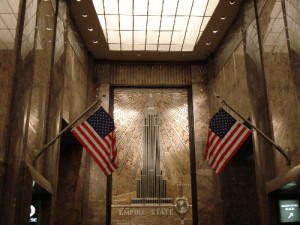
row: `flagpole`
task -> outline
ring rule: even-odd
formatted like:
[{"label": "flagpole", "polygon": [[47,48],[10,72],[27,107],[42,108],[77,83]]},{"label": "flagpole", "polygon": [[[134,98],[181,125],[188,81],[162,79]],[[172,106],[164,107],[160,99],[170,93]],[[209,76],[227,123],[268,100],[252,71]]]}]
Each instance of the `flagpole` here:
[{"label": "flagpole", "polygon": [[97,100],[89,107],[80,115],[72,122],[66,127],[56,136],[50,141],[45,145],[44,146],[35,156],[33,160],[33,164],[34,166],[37,159],[41,154],[45,152],[46,149],[50,146],[59,138],[66,132],[68,131],[68,129],[81,119],[84,116],[96,105],[101,101],[101,98],[100,98]]},{"label": "flagpole", "polygon": [[243,120],[248,124],[254,129],[263,137],[271,144],[285,157],[287,165],[290,165],[291,163],[291,159],[288,151],[285,150],[274,142],[274,141],[267,136],[259,129],[253,124],[248,120],[245,118],[233,108],[224,100],[218,95],[216,96],[219,100],[220,98],[221,103],[225,104],[228,107],[234,112]]}]

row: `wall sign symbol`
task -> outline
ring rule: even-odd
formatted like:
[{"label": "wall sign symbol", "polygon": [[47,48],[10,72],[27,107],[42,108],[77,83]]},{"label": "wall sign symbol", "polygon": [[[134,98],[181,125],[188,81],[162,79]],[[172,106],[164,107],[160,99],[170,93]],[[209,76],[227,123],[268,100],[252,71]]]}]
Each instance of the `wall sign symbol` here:
[{"label": "wall sign symbol", "polygon": [[35,214],[36,210],[34,206],[32,204],[30,207],[30,217],[31,217]]},{"label": "wall sign symbol", "polygon": [[292,217],[293,217],[293,213],[290,213],[289,217],[288,215],[288,219]]}]

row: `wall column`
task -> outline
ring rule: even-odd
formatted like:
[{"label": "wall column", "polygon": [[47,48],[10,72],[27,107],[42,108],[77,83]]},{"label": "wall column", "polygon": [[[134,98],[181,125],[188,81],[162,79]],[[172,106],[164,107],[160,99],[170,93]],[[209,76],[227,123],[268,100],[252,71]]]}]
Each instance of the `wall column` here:
[{"label": "wall column", "polygon": [[[261,48],[261,41],[259,38],[259,28],[257,22],[257,8],[255,0],[249,1],[244,6],[244,30],[242,30],[244,46],[247,82],[251,108],[251,121],[262,131],[272,139],[272,130],[269,112],[268,100],[265,77],[263,66]],[[272,145],[267,142],[264,138],[260,136],[257,132],[253,131],[254,156],[255,158],[256,182],[257,186],[259,210],[260,214],[261,224],[264,225],[274,224],[270,211],[269,207],[271,207],[265,187],[266,181],[267,181],[275,177],[274,156],[274,150]]]}]

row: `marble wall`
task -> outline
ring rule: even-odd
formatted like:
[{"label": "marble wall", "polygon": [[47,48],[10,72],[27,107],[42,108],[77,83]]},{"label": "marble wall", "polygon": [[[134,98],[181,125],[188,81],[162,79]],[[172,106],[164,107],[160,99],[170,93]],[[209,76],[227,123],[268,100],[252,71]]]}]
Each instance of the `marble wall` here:
[{"label": "marble wall", "polygon": [[[215,212],[223,216],[218,219],[218,224],[255,224],[259,221],[257,212],[256,214],[254,210],[249,211],[249,208],[244,203],[251,205],[253,209],[257,209],[257,199],[252,194],[256,194],[256,187],[255,182],[250,182],[256,179],[254,169],[254,162],[245,158],[238,158],[235,156],[224,170],[222,174],[218,176],[214,173],[211,175],[214,180],[214,196],[219,198],[214,201],[219,203],[215,207]],[[244,56],[243,45],[239,44],[214,79],[211,79],[208,86],[209,105],[210,113],[212,114],[216,112],[220,106],[229,112],[236,118],[238,118],[226,105],[222,105],[220,101],[214,96],[218,95],[229,104],[235,107],[236,110],[242,114],[245,118],[249,118],[250,102],[248,95],[247,81],[245,71],[246,70]],[[239,150],[243,152],[243,147]],[[242,179],[247,175],[247,179]],[[239,121],[243,123],[243,122],[240,118]]]},{"label": "marble wall", "polygon": [[[3,193],[4,189],[4,179],[6,160],[6,155],[8,148],[8,143],[9,117],[9,112],[11,104],[12,95],[13,89],[13,83],[14,63],[15,55],[14,38],[16,34],[19,6],[19,0],[15,1],[11,0],[0,1],[0,92],[1,90],[0,101],[1,106],[0,109],[0,171],[0,193]],[[2,209],[3,200],[3,196],[4,195],[0,194],[0,206]]]},{"label": "marble wall", "polygon": [[[56,224],[56,218],[55,214],[57,210],[62,208],[57,207],[57,186],[63,187],[59,193],[68,194],[73,198],[59,199],[70,205],[68,217],[72,219],[66,224],[76,224],[72,221],[81,221],[83,217],[82,199],[87,195],[83,190],[83,185],[89,181],[85,180],[88,163],[86,155],[81,152],[69,158],[75,163],[74,169],[79,165],[79,170],[72,170],[72,163],[67,171],[78,171],[74,174],[70,173],[63,174],[60,178],[68,180],[72,185],[64,185],[59,183],[58,174],[64,167],[60,168],[58,162],[60,154],[60,139],[52,145],[33,163],[35,155],[42,149],[44,145],[61,131],[62,121],[71,122],[86,109],[89,99],[89,93],[92,88],[89,57],[73,23],[66,1],[41,1],[33,0],[21,1],[13,0],[1,1],[1,26],[6,25],[5,29],[1,27],[0,44],[1,66],[0,75],[1,83],[1,99],[1,113],[0,136],[1,186],[0,191],[1,203],[8,207],[2,207],[0,224],[28,224],[31,196],[31,186],[33,179],[50,193],[51,197],[44,205],[51,205],[42,211],[43,224]],[[59,217],[60,221],[67,221],[64,215]],[[4,176],[4,168],[7,172]],[[73,217],[69,215],[77,215]]]},{"label": "marble wall", "polygon": [[295,84],[295,93],[297,101],[297,106],[299,109],[299,87],[300,83],[299,76],[299,72],[300,68],[299,63],[300,46],[299,41],[299,27],[300,23],[299,16],[299,1],[287,0],[283,2],[283,7],[285,10],[284,16],[287,35],[288,44],[289,50],[290,61],[292,70],[291,69],[292,74],[292,78]]},{"label": "marble wall", "polygon": [[[263,63],[266,80],[269,107],[270,111],[270,118],[272,122],[275,142],[285,149],[290,151],[293,156],[293,164],[295,165],[299,164],[299,154],[300,140],[297,138],[300,132],[299,125],[299,109],[296,98],[295,91],[295,84],[292,76],[293,76],[289,54],[288,41],[285,20],[288,16],[284,14],[282,1],[267,1],[259,17],[260,35],[262,50]],[[276,151],[276,174],[281,174],[287,171],[286,163],[283,157]]]},{"label": "marble wall", "polygon": [[[275,183],[273,189],[279,188],[286,182],[298,179],[299,174],[295,174],[289,178],[287,177],[291,170],[299,164],[299,155],[298,151],[299,143],[299,117],[298,96],[299,84],[298,80],[299,56],[298,46],[299,40],[298,28],[299,20],[299,4],[294,1],[262,0],[247,0],[244,4],[238,17],[212,59],[209,63],[209,103],[211,116],[221,104],[213,96],[218,94],[246,118],[250,118],[253,123],[276,143],[291,154],[292,164],[288,166],[284,156],[256,132],[252,134],[255,168],[256,186],[251,188],[256,188],[260,224],[277,224],[276,207],[269,198],[266,187],[269,182]],[[219,181],[221,187],[220,194],[221,201],[225,202],[232,197],[222,189],[226,183],[221,174]],[[226,214],[223,209],[224,224],[230,224],[234,223]]]}]

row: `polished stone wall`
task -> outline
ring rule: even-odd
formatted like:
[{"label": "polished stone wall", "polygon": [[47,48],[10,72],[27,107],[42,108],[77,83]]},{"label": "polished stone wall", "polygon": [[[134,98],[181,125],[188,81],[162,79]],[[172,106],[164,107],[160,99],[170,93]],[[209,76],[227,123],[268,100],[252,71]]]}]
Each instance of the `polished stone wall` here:
[{"label": "polished stone wall", "polygon": [[[7,151],[7,135],[9,120],[8,121],[9,115],[9,111],[11,102],[10,101],[12,93],[13,88],[12,87],[13,80],[12,73],[12,69],[13,67],[11,62],[13,62],[13,50],[6,51],[4,50],[0,50],[0,61],[6,64],[1,64],[0,69],[0,78],[1,88],[0,86],[1,91],[0,102],[1,103],[0,116],[2,118],[0,121],[0,138],[1,136],[0,143],[0,182],[1,184],[0,189],[0,193],[3,193],[4,189],[4,180],[6,160],[5,159],[5,154]],[[0,197],[0,207],[3,203],[3,194]]]},{"label": "polished stone wall", "polygon": [[[296,74],[299,67],[298,52],[297,54],[299,36],[297,27],[299,15],[299,4],[295,1],[260,0],[250,1],[245,1],[238,17],[212,59],[208,64],[210,81],[209,86],[209,103],[211,116],[221,105],[214,96],[218,94],[244,117],[250,119],[255,125],[280,146],[291,154],[292,160],[291,165],[287,166],[287,161],[277,150],[256,132],[252,134],[255,168],[256,185],[250,187],[252,191],[256,188],[258,203],[258,218],[261,224],[278,224],[276,207],[269,198],[267,194],[270,189],[266,189],[267,184],[272,182],[272,190],[279,188],[286,182],[298,179],[299,174],[288,175],[299,162],[298,150],[299,144],[299,125],[298,88],[299,82]],[[234,201],[234,197],[227,193],[223,188],[228,183],[221,174],[219,180],[221,188],[220,202]],[[227,207],[223,205],[224,224],[234,224],[237,223],[226,214]],[[237,173],[236,180],[240,180]],[[244,212],[246,217],[249,212]],[[238,212],[243,214],[243,210]]]},{"label": "polished stone wall", "polygon": [[[45,200],[42,212],[42,224],[55,224],[58,218],[58,224],[64,221],[68,224],[80,224],[87,212],[86,208],[82,206],[83,199],[88,197],[83,188],[88,181],[86,177],[87,168],[89,164],[85,153],[73,154],[68,159],[74,162],[66,171],[73,171],[59,176],[59,171],[63,171],[65,167],[59,167],[60,145],[60,138],[52,145],[33,163],[36,154],[42,149],[44,145],[61,131],[62,121],[71,122],[86,109],[89,99],[88,94],[93,87],[91,80],[91,66],[88,54],[82,42],[72,21],[66,1],[37,1],[33,0],[21,1],[18,8],[19,1],[13,0],[5,0],[1,9],[1,24],[7,24],[7,30],[0,28],[3,35],[9,33],[16,37],[10,39],[6,36],[0,35],[1,45],[0,50],[1,54],[1,94],[1,103],[5,107],[1,107],[0,141],[1,145],[1,182],[0,195],[1,203],[8,207],[2,207],[1,224],[28,224],[31,195],[31,185],[33,180],[50,193],[51,197]],[[65,210],[68,205],[68,214],[56,215],[57,210]],[[14,10],[3,15],[5,9]],[[68,181],[66,185],[59,180]],[[11,18],[11,24],[5,17]],[[58,193],[56,187],[61,187]],[[60,196],[68,196],[60,198],[56,201]],[[65,203],[58,206],[61,202]]]},{"label": "polished stone wall", "polygon": [[[53,94],[50,99],[55,107],[52,108],[53,118],[56,118],[60,125],[61,120],[65,121],[66,125],[75,120],[86,108],[88,104],[89,76],[89,71],[88,56],[79,36],[69,13],[67,1],[59,1],[59,5],[58,12],[60,16],[57,18],[56,35],[56,46],[54,54],[54,69],[53,79],[55,79],[53,85]],[[57,146],[58,151],[52,161],[54,167],[57,166],[58,173],[55,177],[55,183],[57,187],[57,192],[56,203],[53,208],[55,221],[55,224],[81,224],[86,215],[83,205],[85,201],[82,200],[86,198],[84,190],[88,168],[88,163],[85,151],[82,151],[82,147],[74,140],[69,141],[70,137],[68,138],[69,133],[67,132],[66,136],[62,136],[61,140],[64,144]],[[53,137],[57,130],[54,124],[50,125],[50,130],[53,129],[53,134],[48,136]]]},{"label": "polished stone wall", "polygon": [[[300,141],[298,138],[300,132],[299,125],[299,109],[296,98],[295,91],[296,90],[294,81],[289,53],[285,19],[289,16],[284,14],[282,1],[267,1],[259,17],[260,35],[262,46],[262,51],[263,63],[266,80],[269,107],[270,111],[270,119],[272,120],[272,124],[275,142],[285,149],[289,150],[293,156],[293,164],[296,165],[299,163],[299,153]],[[276,158],[276,173],[280,175],[287,171],[286,163],[283,157],[277,152],[275,156]]]},{"label": "polished stone wall", "polygon": [[285,10],[284,19],[285,17],[285,23],[288,40],[289,53],[291,66],[292,78],[295,84],[295,93],[297,101],[297,106],[299,109],[299,98],[300,100],[299,87],[300,83],[299,76],[299,69],[300,71],[299,60],[300,47],[299,40],[299,27],[300,23],[299,16],[299,1],[285,0],[287,1],[283,1],[283,7]]},{"label": "polished stone wall", "polygon": [[[11,160],[7,161],[6,170],[10,172],[8,178],[7,173],[5,179],[5,188],[2,194],[4,197],[4,204],[9,206],[10,210],[6,210],[5,206],[2,215],[2,219],[6,219],[6,224],[14,224],[18,223],[23,224],[25,221],[24,214],[29,212],[24,207],[29,204],[30,199],[24,195],[18,198],[23,202],[17,202],[16,197],[17,193],[26,192],[30,187],[30,182],[28,179],[28,169],[26,169],[25,162],[26,137],[28,122],[28,114],[30,98],[32,75],[33,68],[32,63],[33,59],[32,55],[33,51],[34,35],[31,35],[35,29],[36,9],[37,1],[31,1],[26,3],[20,1],[20,11],[26,8],[28,11],[23,17],[24,24],[17,26],[16,37],[20,45],[16,47],[17,55],[15,61],[18,61],[18,68],[13,69],[14,71],[13,77],[14,81],[19,80],[18,84],[14,84],[14,91],[12,97],[9,99],[11,103],[11,108],[14,108],[14,111],[9,111],[10,115],[9,119],[11,120],[10,126],[7,131],[7,151],[6,158]],[[21,186],[22,190],[17,189]],[[19,13],[18,17],[21,17],[20,12]],[[22,42],[24,45],[20,46]],[[18,214],[21,217],[17,217]]]},{"label": "polished stone wall", "polygon": [[[257,210],[251,210],[247,207],[241,205],[246,202],[250,205],[254,206],[253,209],[257,209],[257,199],[249,193],[256,194],[256,187],[255,183],[248,183],[250,180],[255,181],[255,175],[254,171],[251,167],[247,168],[249,164],[246,159],[235,159],[235,156],[219,177],[213,171],[211,176],[214,178],[214,196],[219,197],[214,201],[219,202],[215,209],[216,213],[223,215],[218,218],[218,224],[255,224],[259,221],[258,219]],[[221,106],[237,118],[235,114],[231,112],[229,108],[221,104],[220,101],[214,96],[218,95],[225,100],[246,118],[250,117],[249,116],[250,105],[249,101],[247,83],[245,72],[246,69],[244,59],[243,45],[239,44],[214,79],[211,79],[209,83],[210,111],[213,115]],[[247,176],[246,180],[240,179]],[[250,202],[254,202],[251,205]]]},{"label": "polished stone wall", "polygon": [[[15,55],[14,38],[16,34],[19,6],[19,1],[10,1],[6,0],[0,2],[0,22],[1,26],[0,33],[0,92],[1,90],[0,101],[1,106],[0,109],[0,174],[0,193],[3,193],[4,189],[4,180],[6,160],[6,155],[8,148],[8,144],[9,118],[9,111],[11,106],[11,102],[13,91],[13,79],[14,67]],[[3,208],[3,196],[4,195],[0,194],[0,207]]]}]

